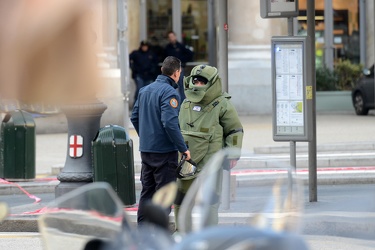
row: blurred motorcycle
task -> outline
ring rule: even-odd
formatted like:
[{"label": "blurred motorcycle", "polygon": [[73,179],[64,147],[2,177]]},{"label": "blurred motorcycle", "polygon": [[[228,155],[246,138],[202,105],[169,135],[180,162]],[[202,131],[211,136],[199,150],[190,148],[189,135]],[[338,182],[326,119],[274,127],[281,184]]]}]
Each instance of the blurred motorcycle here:
[{"label": "blurred motorcycle", "polygon": [[132,223],[117,195],[108,184],[99,182],[88,184],[56,199],[48,208],[48,212],[39,217],[39,226],[43,241],[47,249],[103,249],[107,250],[130,249],[187,249],[191,250],[228,249],[255,249],[259,250],[276,249],[301,250],[308,249],[305,242],[298,232],[303,205],[303,195],[302,186],[291,169],[287,166],[281,166],[279,162],[271,161],[264,165],[258,156],[242,154],[241,160],[237,163],[240,168],[246,168],[251,173],[252,185],[249,189],[258,192],[254,200],[254,204],[249,204],[248,209],[251,215],[247,220],[247,224],[239,225],[209,224],[210,208],[217,196],[218,183],[222,181],[221,172],[234,154],[239,156],[239,152],[231,149],[224,149],[213,156],[210,161],[199,174],[186,195],[181,205],[179,217],[179,232],[173,235],[169,229],[169,218],[165,208],[172,204],[176,193],[176,185],[172,183],[157,192],[147,207],[147,223],[138,228]]}]

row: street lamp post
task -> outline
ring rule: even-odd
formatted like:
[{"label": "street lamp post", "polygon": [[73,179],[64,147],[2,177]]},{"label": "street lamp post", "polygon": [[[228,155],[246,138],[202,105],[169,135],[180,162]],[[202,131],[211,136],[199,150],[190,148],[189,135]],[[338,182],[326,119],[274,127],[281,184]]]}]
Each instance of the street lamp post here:
[{"label": "street lamp post", "polygon": [[63,169],[57,177],[60,182],[55,189],[55,197],[58,197],[88,183],[93,182],[93,170],[91,152],[92,141],[100,128],[100,120],[103,113],[106,110],[107,106],[98,100],[94,100],[83,104],[69,105],[65,105],[62,109],[66,116],[68,125],[68,133],[67,154],[65,164]]}]

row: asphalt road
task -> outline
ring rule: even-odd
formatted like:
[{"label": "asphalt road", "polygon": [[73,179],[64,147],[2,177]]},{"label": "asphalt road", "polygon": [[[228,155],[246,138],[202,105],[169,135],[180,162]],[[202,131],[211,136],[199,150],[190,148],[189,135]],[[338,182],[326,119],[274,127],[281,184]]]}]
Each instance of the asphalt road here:
[{"label": "asphalt road", "polygon": [[[35,200],[31,199],[26,195],[22,194],[23,195],[1,195],[0,197],[0,201],[4,201],[7,202],[7,203],[10,208],[24,205],[29,203],[33,203],[34,201]],[[40,194],[35,194],[36,196],[44,201],[44,200],[48,200],[49,201],[54,199],[55,198],[55,194],[53,193],[42,193]]]}]

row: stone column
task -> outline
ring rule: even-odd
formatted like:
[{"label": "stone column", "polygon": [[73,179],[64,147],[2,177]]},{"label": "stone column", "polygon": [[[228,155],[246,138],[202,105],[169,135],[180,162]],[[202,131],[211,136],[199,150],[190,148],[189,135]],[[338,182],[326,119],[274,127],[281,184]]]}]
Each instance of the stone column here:
[{"label": "stone column", "polygon": [[375,35],[374,37],[375,29],[375,20],[374,16],[375,12],[375,5],[374,1],[366,1],[366,14],[367,32],[366,37],[367,51],[366,55],[367,55],[366,59],[366,63],[367,67],[369,67],[373,64],[374,64],[375,59],[374,54],[375,56],[375,46],[374,48],[375,40]]},{"label": "stone column", "polygon": [[99,5],[97,14],[101,17],[99,24],[97,28],[101,35],[99,38],[99,44],[102,45],[102,50],[103,54],[102,55],[106,62],[109,64],[110,68],[114,68],[118,67],[117,42],[117,8],[116,1],[110,0],[101,0],[98,5]]},{"label": "stone column", "polygon": [[287,18],[266,19],[262,19],[260,15],[260,1],[238,0],[228,0],[228,23],[229,27],[228,48],[228,77],[229,93],[232,97],[231,101],[241,115],[260,114],[272,114],[271,67],[271,52],[270,48],[272,36],[288,35],[287,24]]}]

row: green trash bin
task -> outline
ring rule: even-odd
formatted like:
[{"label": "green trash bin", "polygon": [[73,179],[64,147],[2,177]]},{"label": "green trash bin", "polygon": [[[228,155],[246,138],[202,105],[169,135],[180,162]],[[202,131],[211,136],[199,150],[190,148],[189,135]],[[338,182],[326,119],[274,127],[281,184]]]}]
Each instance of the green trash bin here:
[{"label": "green trash bin", "polygon": [[92,143],[93,165],[94,182],[101,182],[103,181],[109,183],[121,199],[125,206],[131,206],[136,203],[134,171],[133,141],[131,140],[123,127],[115,125],[109,125],[100,129],[97,134]]},{"label": "green trash bin", "polygon": [[35,160],[36,148],[35,150],[36,139],[35,123],[31,114],[21,110],[15,110],[6,114],[1,124],[0,161],[0,178],[13,179],[31,179],[35,178]]}]

